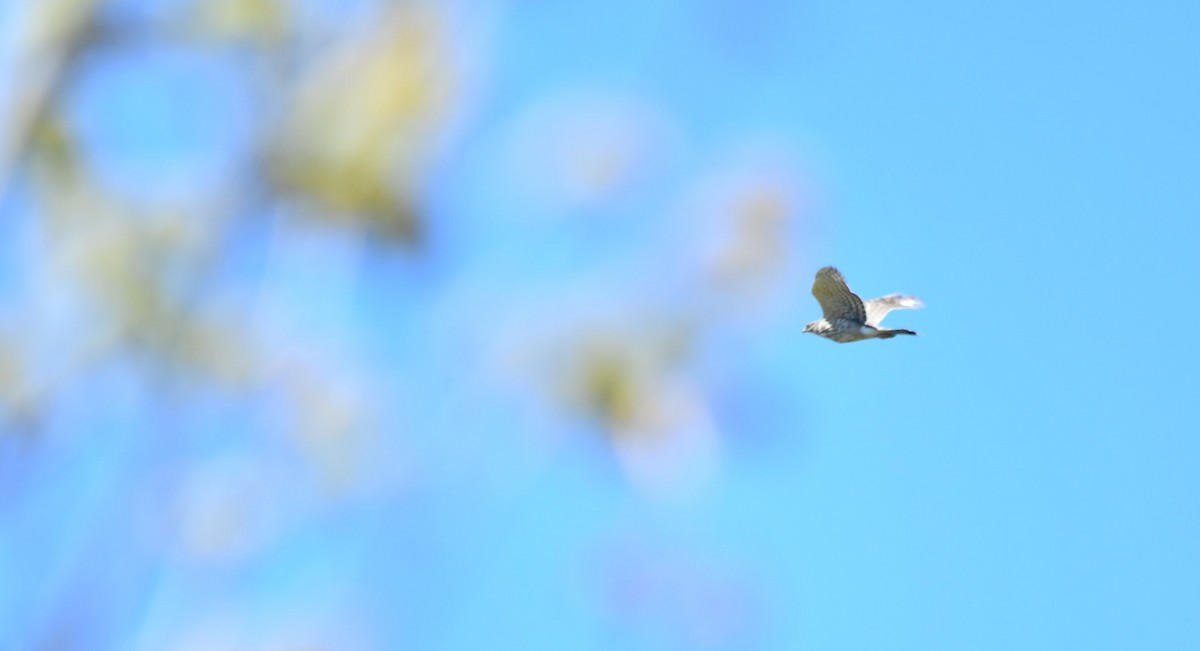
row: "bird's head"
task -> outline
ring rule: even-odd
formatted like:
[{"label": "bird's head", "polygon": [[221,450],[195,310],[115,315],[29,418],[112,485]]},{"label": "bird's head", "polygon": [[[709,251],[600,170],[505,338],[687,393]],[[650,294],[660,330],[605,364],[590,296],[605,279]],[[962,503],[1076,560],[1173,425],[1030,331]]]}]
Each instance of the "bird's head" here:
[{"label": "bird's head", "polygon": [[817,331],[816,326],[818,322],[814,321],[805,325],[803,332],[806,333],[811,333],[815,334]]}]

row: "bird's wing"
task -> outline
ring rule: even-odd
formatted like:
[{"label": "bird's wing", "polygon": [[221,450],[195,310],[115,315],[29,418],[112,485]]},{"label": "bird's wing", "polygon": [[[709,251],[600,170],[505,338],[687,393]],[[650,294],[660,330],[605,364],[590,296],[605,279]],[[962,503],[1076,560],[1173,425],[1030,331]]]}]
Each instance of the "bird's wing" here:
[{"label": "bird's wing", "polygon": [[849,319],[862,323],[866,321],[866,314],[863,302],[857,295],[850,291],[843,277],[835,267],[824,267],[817,272],[811,292],[821,305],[825,319]]},{"label": "bird's wing", "polygon": [[898,309],[915,309],[923,306],[922,301],[916,297],[891,294],[886,296],[864,301],[867,325],[878,327],[883,319],[890,311]]}]

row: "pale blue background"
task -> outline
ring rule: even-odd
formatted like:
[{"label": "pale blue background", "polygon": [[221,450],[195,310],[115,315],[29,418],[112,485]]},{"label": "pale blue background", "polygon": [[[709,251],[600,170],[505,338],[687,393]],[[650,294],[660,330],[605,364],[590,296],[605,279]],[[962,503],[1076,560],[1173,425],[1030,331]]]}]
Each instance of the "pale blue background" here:
[{"label": "pale blue background", "polygon": [[[150,398],[116,370],[62,400],[50,423],[69,444],[20,453],[0,447],[0,648],[30,648],[62,617],[80,630],[74,649],[149,648],[216,602],[253,611],[251,626],[275,613],[321,610],[325,599],[358,613],[374,636],[366,648],[620,649],[1200,649],[1200,3],[903,1],[520,2],[470,9],[489,28],[488,71],[459,149],[430,189],[443,246],[420,268],[387,260],[372,262],[349,318],[319,323],[338,286],[291,292],[297,311],[342,338],[355,358],[368,360],[384,391],[403,386],[403,444],[419,469],[411,489],[323,510],[258,556],[224,571],[161,564],[154,552],[127,543],[129,529],[119,526],[146,477],[212,453],[188,431],[227,430],[224,448],[267,446],[254,407],[198,397],[170,432],[184,443],[145,443],[168,433],[144,414]],[[821,209],[794,244],[802,251],[781,316],[753,336],[726,334],[706,343],[704,375],[736,388],[716,402],[730,437],[720,476],[683,505],[651,501],[626,486],[590,431],[574,432],[584,442],[537,464],[505,443],[529,425],[505,396],[467,385],[464,370],[507,295],[526,296],[643,246],[651,251],[671,248],[670,230],[651,225],[690,178],[714,168],[747,134],[796,154],[820,180]],[[545,207],[505,190],[503,139],[522,107],[562,87],[605,87],[636,95],[674,117],[684,143],[649,182],[650,189],[609,207],[613,227],[521,217]],[[232,91],[231,66],[182,53],[121,62],[94,73],[75,99],[116,183],[153,185],[146,170],[199,175],[220,166],[246,126],[234,119],[215,128],[204,102]],[[890,321],[922,331],[922,337],[840,346],[798,333],[815,314],[808,278],[822,264],[837,264],[862,294],[910,291],[926,299],[925,311],[893,314]],[[605,605],[607,562],[659,577],[652,597],[631,615]],[[196,93],[195,112],[172,113],[147,100],[160,93]],[[6,234],[28,217],[15,198],[3,207]],[[5,291],[19,293],[20,265],[6,261]],[[705,620],[720,615],[732,631],[705,638]],[[647,280],[671,273],[635,255]],[[251,252],[244,283],[261,282]]]}]

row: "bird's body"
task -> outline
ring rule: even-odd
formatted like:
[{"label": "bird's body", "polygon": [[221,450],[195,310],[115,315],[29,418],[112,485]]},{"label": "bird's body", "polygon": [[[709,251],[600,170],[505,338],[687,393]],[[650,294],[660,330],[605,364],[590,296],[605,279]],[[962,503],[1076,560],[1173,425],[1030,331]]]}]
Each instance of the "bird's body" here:
[{"label": "bird's body", "polygon": [[833,267],[824,267],[817,272],[811,291],[822,307],[823,318],[807,324],[804,331],[827,338],[839,343],[845,343],[873,338],[888,339],[900,334],[917,335],[915,331],[904,329],[885,329],[880,327],[882,319],[892,310],[917,308],[923,305],[920,300],[914,297],[894,294],[864,301],[851,291],[839,271]]}]

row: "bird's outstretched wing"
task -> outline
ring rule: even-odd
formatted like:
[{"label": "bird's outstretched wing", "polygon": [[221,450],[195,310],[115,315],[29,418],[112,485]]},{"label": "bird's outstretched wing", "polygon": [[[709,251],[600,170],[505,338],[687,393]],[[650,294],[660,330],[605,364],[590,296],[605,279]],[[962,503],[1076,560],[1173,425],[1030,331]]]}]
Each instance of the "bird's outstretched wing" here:
[{"label": "bird's outstretched wing", "polygon": [[849,319],[862,323],[866,322],[866,311],[862,300],[849,289],[841,273],[835,267],[823,267],[817,272],[811,292],[821,305],[825,319]]},{"label": "bird's outstretched wing", "polygon": [[916,297],[891,294],[886,296],[864,301],[866,316],[866,324],[877,328],[886,315],[893,310],[900,309],[913,309],[923,307],[923,302]]}]

